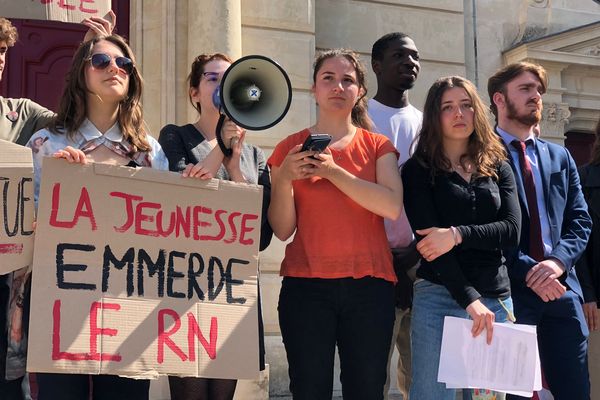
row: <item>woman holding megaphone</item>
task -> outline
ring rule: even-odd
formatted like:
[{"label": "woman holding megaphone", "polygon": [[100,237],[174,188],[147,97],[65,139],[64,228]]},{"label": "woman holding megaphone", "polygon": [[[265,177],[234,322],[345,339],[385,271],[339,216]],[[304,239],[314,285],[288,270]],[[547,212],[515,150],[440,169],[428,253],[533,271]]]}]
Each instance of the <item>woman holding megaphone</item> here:
[{"label": "woman holding megaphone", "polygon": [[[295,236],[287,247],[281,270],[283,279],[278,308],[280,326],[289,364],[290,386],[294,399],[316,400],[332,398],[335,347],[339,351],[343,399],[382,399],[389,351],[395,315],[394,306],[394,284],[396,280],[383,223],[383,217],[396,219],[402,210],[402,185],[397,164],[398,154],[386,136],[369,132],[370,123],[366,110],[365,70],[354,51],[339,49],[325,52],[317,57],[314,66],[312,91],[319,109],[316,125],[289,136],[277,145],[269,161],[273,176],[272,198],[268,216],[275,235],[283,241]],[[303,149],[303,143],[314,134],[327,134],[331,136],[329,146],[322,152]],[[313,136],[314,141],[323,136]]]},{"label": "woman holding megaphone", "polygon": [[[203,179],[215,178],[237,182],[258,184],[263,186],[263,219],[261,223],[260,251],[264,250],[270,243],[272,232],[266,217],[270,196],[270,176],[263,150],[245,142],[245,130],[226,118],[220,134],[224,144],[232,151],[230,156],[226,156],[217,142],[216,132],[221,114],[213,101],[213,95],[219,86],[222,76],[233,62],[229,57],[220,53],[213,54],[201,54],[193,61],[188,79],[189,85],[189,98],[192,105],[198,112],[198,120],[194,123],[181,126],[167,125],[161,130],[159,141],[169,161],[170,171],[181,172],[184,177]],[[232,400],[237,381],[233,379],[216,379],[169,376],[171,400]],[[259,301],[260,370],[264,370],[264,346],[262,320]]]}]

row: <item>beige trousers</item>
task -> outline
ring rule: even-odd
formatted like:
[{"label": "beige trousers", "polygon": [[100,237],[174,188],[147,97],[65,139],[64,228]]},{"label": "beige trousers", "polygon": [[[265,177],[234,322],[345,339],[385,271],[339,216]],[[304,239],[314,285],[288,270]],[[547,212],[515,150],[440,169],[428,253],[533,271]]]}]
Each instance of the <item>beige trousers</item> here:
[{"label": "beige trousers", "polygon": [[396,307],[396,316],[388,360],[388,375],[384,389],[384,399],[388,400],[388,395],[391,382],[390,369],[393,353],[395,348],[399,350],[399,355],[397,369],[397,382],[399,390],[403,397],[403,400],[408,400],[411,381],[411,354],[410,339],[411,309],[402,310]]}]

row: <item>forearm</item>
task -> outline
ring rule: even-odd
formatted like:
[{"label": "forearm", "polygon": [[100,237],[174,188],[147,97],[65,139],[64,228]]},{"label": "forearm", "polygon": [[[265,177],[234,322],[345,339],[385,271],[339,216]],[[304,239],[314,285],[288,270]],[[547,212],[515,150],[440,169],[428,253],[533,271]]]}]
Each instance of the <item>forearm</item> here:
[{"label": "forearm", "polygon": [[179,172],[183,171],[188,163],[188,159],[186,149],[180,137],[175,130],[177,128],[173,125],[167,125],[161,129],[158,141],[168,161],[170,171]]},{"label": "forearm", "polygon": [[436,278],[444,285],[451,295],[461,307],[465,308],[474,301],[480,298],[481,294],[477,290],[469,281],[464,274],[453,251],[451,251],[441,256],[435,260],[429,263],[430,267],[435,273]]},{"label": "forearm", "polygon": [[511,219],[480,225],[465,225],[456,227],[460,233],[462,240],[462,244],[463,248],[489,249],[501,249],[518,245],[519,235],[519,220]]},{"label": "forearm", "polygon": [[564,207],[563,216],[563,222],[561,226],[561,234],[560,239],[547,258],[555,258],[561,262],[568,272],[573,266],[575,261],[579,259],[584,251],[588,242],[591,231],[592,223],[591,218],[587,210],[587,205],[580,187],[579,177],[573,159],[567,154],[569,161],[569,191],[567,194],[567,201]]},{"label": "forearm", "polygon": [[506,264],[508,268],[508,272],[512,286],[526,287],[526,277],[529,272],[538,262],[517,248],[516,247],[502,253],[506,260]]},{"label": "forearm", "polygon": [[[223,163],[224,155],[219,146],[215,146],[204,159],[200,161],[203,167],[209,171],[212,175],[216,177],[220,167]],[[232,178],[231,180],[238,182],[242,182],[242,180],[236,180]]]},{"label": "forearm", "polygon": [[239,168],[237,169],[228,170],[228,173],[231,181],[239,183],[248,183],[248,182]]},{"label": "forearm", "polygon": [[591,222],[585,217],[589,218],[586,211],[585,215],[581,215],[580,217],[574,216],[573,219],[569,221],[568,226],[562,228],[563,233],[559,241],[547,258],[554,258],[560,261],[564,266],[566,271],[568,271],[573,267],[574,263],[582,254],[587,244],[591,227]]},{"label": "forearm", "polygon": [[503,163],[498,170],[499,179],[497,183],[501,202],[501,206],[497,215],[497,221],[485,224],[461,226],[457,227],[461,234],[463,240],[462,243],[463,248],[492,249],[505,249],[518,245],[520,237],[521,223],[521,212],[514,177],[510,167],[507,163]]},{"label": "forearm", "polygon": [[271,182],[269,169],[264,158],[264,153],[259,149],[257,157],[258,159],[258,184],[262,186],[263,190],[261,222],[261,233],[259,250],[262,251],[266,249],[270,243],[273,235],[273,231],[268,220],[268,213],[271,197]]},{"label": "forearm", "polygon": [[276,237],[283,241],[287,240],[295,232],[296,226],[296,213],[293,192],[292,182],[283,180],[279,181],[273,178],[271,190],[271,197],[268,212],[268,221]]},{"label": "forearm", "polygon": [[395,219],[399,216],[402,209],[402,191],[395,191],[376,183],[363,180],[340,168],[329,180],[341,191],[362,207],[380,216],[391,219]]}]

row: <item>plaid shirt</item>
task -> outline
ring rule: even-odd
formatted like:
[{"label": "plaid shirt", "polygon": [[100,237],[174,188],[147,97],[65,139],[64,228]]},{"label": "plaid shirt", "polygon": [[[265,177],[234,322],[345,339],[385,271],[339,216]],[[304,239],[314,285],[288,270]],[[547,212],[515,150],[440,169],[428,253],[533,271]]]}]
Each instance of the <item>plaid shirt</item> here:
[{"label": "plaid shirt", "polygon": [[34,169],[34,195],[36,206],[38,201],[42,164],[43,159],[68,146],[81,150],[85,153],[89,153],[99,146],[104,146],[119,155],[132,161],[138,166],[155,168],[161,170],[168,170],[168,161],[158,142],[148,134],[147,138],[152,150],[148,152],[138,152],[131,154],[131,144],[125,140],[117,122],[103,135],[87,118],[76,133],[70,134],[65,133],[57,134],[45,129],[40,130],[33,135],[26,145],[32,149]]}]

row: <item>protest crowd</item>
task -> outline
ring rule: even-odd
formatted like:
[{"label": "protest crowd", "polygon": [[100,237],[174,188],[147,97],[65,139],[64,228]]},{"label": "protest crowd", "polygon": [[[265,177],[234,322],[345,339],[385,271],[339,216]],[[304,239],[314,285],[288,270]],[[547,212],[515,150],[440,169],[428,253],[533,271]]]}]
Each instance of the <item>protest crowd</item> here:
[{"label": "protest crowd", "polygon": [[[114,224],[112,235],[138,235],[138,242],[95,246],[76,243],[77,233],[35,250],[33,276],[31,266],[0,275],[0,400],[149,399],[150,376],[131,376],[90,368],[118,363],[122,356],[99,345],[117,332],[95,322],[124,306],[105,299],[90,306],[30,293],[37,284],[77,291],[110,293],[118,287],[131,298],[155,290],[148,281],[157,282],[156,296],[166,306],[180,299],[219,306],[234,304],[258,308],[243,321],[257,329],[242,345],[259,351],[251,361],[257,371],[265,368],[265,347],[260,302],[245,293],[247,281],[235,273],[250,261],[236,249],[254,245],[251,267],[274,236],[287,244],[280,271],[283,278],[278,305],[279,322],[289,368],[290,390],[295,400],[332,399],[335,352],[339,354],[343,399],[370,400],[387,399],[391,380],[396,380],[404,400],[455,400],[460,388],[464,399],[517,399],[526,397],[486,387],[453,387],[437,380],[446,317],[469,319],[469,335],[491,346],[496,338],[497,323],[535,325],[543,389],[557,400],[589,400],[588,332],[599,329],[600,251],[600,122],[589,162],[579,170],[567,149],[539,137],[544,95],[548,88],[548,73],[542,66],[528,62],[512,63],[498,70],[487,81],[489,108],[473,83],[461,76],[442,76],[430,86],[422,111],[410,103],[409,94],[421,72],[418,46],[407,33],[387,33],[372,44],[371,65],[378,89],[367,98],[366,68],[353,50],[341,48],[322,51],[314,59],[311,91],[318,109],[316,123],[283,139],[268,158],[260,147],[248,143],[245,129],[221,114],[212,97],[234,60],[224,53],[200,54],[191,61],[187,82],[189,100],[197,115],[190,124],[164,126],[156,137],[146,129],[141,101],[143,78],[127,40],[113,32],[113,22],[95,16],[83,21],[89,29],[72,59],[58,109],[50,111],[29,99],[0,98],[0,139],[27,147],[33,158],[33,201],[38,217],[37,226],[20,228],[37,234],[81,225],[92,231]],[[227,341],[217,344],[217,330],[231,322],[225,318],[211,320],[165,306],[149,343],[158,342],[158,359],[194,360],[205,355],[216,360],[221,352],[236,361],[236,353],[227,353]],[[246,184],[261,186],[262,198],[249,196],[252,208],[245,211],[223,203],[222,208],[179,200],[177,188],[152,201],[133,190],[167,174],[158,171],[173,171],[186,191],[219,181],[224,190]],[[172,400],[233,400],[237,381],[203,364],[208,374],[189,369],[167,374]],[[104,174],[153,169],[128,192],[99,183],[72,191],[66,186],[97,163],[111,165]],[[67,318],[91,327],[86,349],[66,349],[67,334],[61,330]],[[8,19],[0,17],[0,77],[19,34]],[[86,267],[66,260],[77,252],[86,254],[87,271],[102,269],[95,284],[76,276]],[[45,329],[53,358],[43,365],[36,334]],[[120,209],[108,210],[90,194],[104,190]],[[29,320],[30,311],[39,305],[48,313],[47,319]],[[211,254],[201,247],[210,241],[231,251]],[[73,174],[46,186],[51,170]],[[397,377],[389,374],[393,350],[399,350]],[[328,134],[322,147],[305,146],[319,134]],[[144,244],[168,239],[157,253],[144,248]],[[70,362],[90,362],[77,371],[60,369]],[[70,220],[63,208],[72,202],[76,210]],[[196,248],[182,245],[184,240],[197,243]],[[261,281],[254,272],[254,292]]]}]

